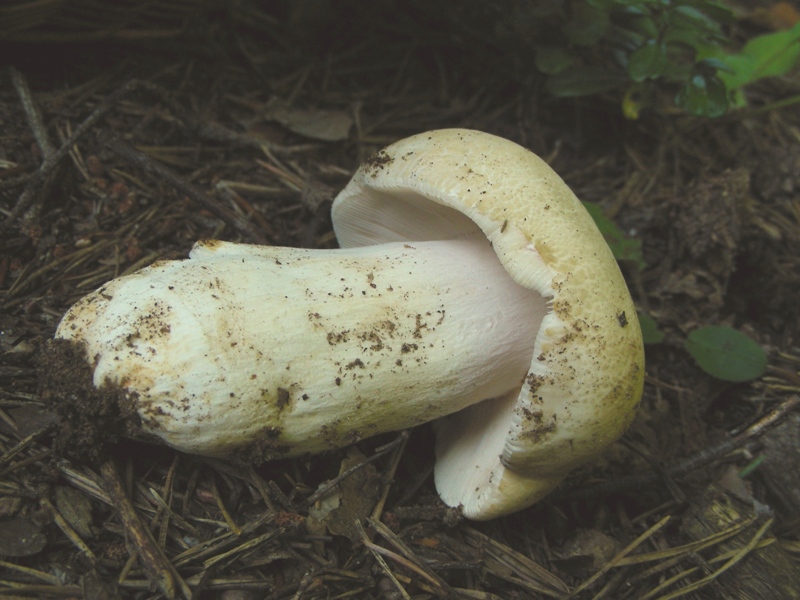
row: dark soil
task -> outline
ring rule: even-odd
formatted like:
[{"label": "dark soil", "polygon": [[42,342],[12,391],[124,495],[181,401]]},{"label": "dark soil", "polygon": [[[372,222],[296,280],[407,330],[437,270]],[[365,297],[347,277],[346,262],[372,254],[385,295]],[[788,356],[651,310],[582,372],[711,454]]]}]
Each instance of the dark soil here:
[{"label": "dark soil", "polygon": [[[466,22],[419,2],[402,11],[379,1],[371,11],[319,2],[323,12],[244,1],[225,8],[190,1],[190,14],[143,12],[124,28],[99,27],[106,11],[45,21],[28,41],[1,28],[0,138],[0,595],[19,597],[152,598],[559,598],[718,598],[799,597],[800,485],[796,410],[800,386],[800,114],[795,108],[771,109],[771,103],[800,94],[798,73],[748,88],[749,107],[712,121],[672,113],[657,102],[635,122],[621,117],[621,92],[581,100],[548,96],[524,56],[506,37],[470,29],[483,17],[474,6]],[[410,134],[451,126],[481,129],[518,142],[545,158],[583,200],[595,202],[631,237],[641,242],[645,268],[622,262],[635,303],[666,334],[662,342],[647,346],[647,377],[640,413],[624,439],[596,462],[573,473],[549,498],[522,512],[486,523],[469,523],[439,501],[432,482],[433,434],[428,426],[360,442],[353,448],[309,458],[263,462],[281,452],[269,440],[229,462],[184,455],[136,435],[135,400],[111,386],[95,389],[82,350],[52,339],[60,318],[75,301],[108,281],[163,259],[185,258],[195,240],[210,239],[311,248],[336,247],[328,215],[332,199],[362,161],[384,168],[379,148]],[[687,334],[702,325],[729,325],[749,335],[769,353],[768,371],[757,381],[733,384],[713,379],[686,352]]]},{"label": "dark soil", "polygon": [[126,436],[130,437],[136,433],[140,420],[135,408],[135,400],[123,389],[107,382],[99,387],[94,387],[91,365],[83,348],[74,342],[61,339],[47,341],[45,349],[39,354],[38,369],[40,385],[40,398],[49,403],[49,408],[58,418],[52,446],[58,455],[65,456],[78,461],[86,461],[96,464],[107,458],[109,446]]}]

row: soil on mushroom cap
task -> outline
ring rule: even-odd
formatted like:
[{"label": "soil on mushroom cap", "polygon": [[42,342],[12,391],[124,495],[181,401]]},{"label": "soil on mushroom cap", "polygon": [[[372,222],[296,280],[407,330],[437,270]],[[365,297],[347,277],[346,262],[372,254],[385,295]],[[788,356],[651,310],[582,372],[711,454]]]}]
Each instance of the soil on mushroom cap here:
[{"label": "soil on mushroom cap", "polygon": [[135,408],[135,400],[124,389],[109,383],[97,389],[93,384],[91,367],[81,346],[70,340],[56,339],[48,343],[38,362],[41,397],[51,405],[59,420],[58,429],[52,444],[57,454],[77,459],[98,462],[104,458],[109,444],[115,443],[122,437],[141,437],[135,433],[140,430],[140,421]]}]

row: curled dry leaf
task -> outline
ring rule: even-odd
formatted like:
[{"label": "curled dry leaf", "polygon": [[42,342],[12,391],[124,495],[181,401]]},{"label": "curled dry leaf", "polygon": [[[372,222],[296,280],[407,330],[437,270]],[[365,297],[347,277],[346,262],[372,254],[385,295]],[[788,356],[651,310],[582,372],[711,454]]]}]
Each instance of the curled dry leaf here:
[{"label": "curled dry leaf", "polygon": [[306,109],[294,107],[281,102],[272,102],[262,114],[265,119],[277,122],[291,131],[304,137],[329,142],[346,140],[353,123],[352,117],[344,111],[320,109]]},{"label": "curled dry leaf", "polygon": [[[361,539],[355,523],[364,521],[373,511],[380,489],[380,478],[374,466],[368,464],[351,474],[309,510],[309,514],[317,518],[324,523],[330,533],[334,535],[342,535],[356,542]],[[342,473],[363,462],[367,458],[355,448],[351,448],[348,453],[348,457],[342,461],[340,471]]]},{"label": "curled dry leaf", "polygon": [[21,557],[34,555],[42,551],[47,543],[47,539],[41,531],[41,527],[27,519],[19,518],[0,523],[0,556],[13,557]]}]

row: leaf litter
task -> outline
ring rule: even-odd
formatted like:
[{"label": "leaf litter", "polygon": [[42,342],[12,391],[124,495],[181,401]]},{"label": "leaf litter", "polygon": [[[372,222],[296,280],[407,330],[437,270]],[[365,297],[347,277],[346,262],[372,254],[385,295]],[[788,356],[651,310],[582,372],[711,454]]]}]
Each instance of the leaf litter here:
[{"label": "leaf litter", "polygon": [[[797,495],[797,470],[780,468],[781,457],[797,449],[797,440],[779,427],[800,402],[800,319],[796,309],[800,248],[798,115],[790,112],[739,112],[715,121],[668,117],[624,123],[612,94],[592,105],[554,100],[503,72],[483,72],[439,47],[412,44],[402,19],[381,32],[329,47],[325,60],[287,16],[244,2],[224,37],[210,37],[218,54],[191,37],[137,46],[59,46],[43,64],[31,57],[0,92],[0,229],[0,590],[15,597],[94,597],[395,598],[622,598],[713,597],[768,577],[775,591],[797,580]],[[183,258],[195,240],[211,237],[245,242],[319,248],[335,246],[328,215],[331,199],[361,162],[382,146],[410,133],[446,126],[475,127],[514,139],[545,157],[583,200],[595,203],[632,239],[640,240],[644,269],[624,267],[638,307],[655,321],[664,339],[648,347],[648,375],[641,413],[622,445],[569,478],[550,498],[524,512],[488,523],[468,523],[438,501],[430,478],[434,450],[430,427],[362,442],[356,448],[317,457],[247,464],[179,455],[163,446],[128,438],[123,402],[97,394],[75,362],[45,352],[59,319],[74,301],[106,281],[161,259]],[[721,324],[739,327],[769,352],[768,374],[752,384],[723,384],[699,370],[685,350],[685,339],[695,327]],[[754,94],[766,100],[799,85],[795,78],[756,86]],[[746,493],[729,483],[731,465],[738,467]],[[781,568],[748,569],[751,555]],[[149,14],[143,12],[138,35],[146,37]],[[763,450],[764,468],[750,465]]]}]

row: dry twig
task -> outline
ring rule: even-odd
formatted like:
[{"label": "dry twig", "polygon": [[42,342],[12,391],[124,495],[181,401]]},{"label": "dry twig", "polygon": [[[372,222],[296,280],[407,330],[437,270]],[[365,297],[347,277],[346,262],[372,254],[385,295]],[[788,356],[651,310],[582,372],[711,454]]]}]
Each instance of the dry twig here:
[{"label": "dry twig", "polygon": [[184,597],[190,600],[193,593],[158,545],[149,529],[145,526],[125,491],[122,481],[113,462],[109,458],[101,466],[101,472],[106,489],[118,511],[126,532],[126,536],[131,546],[131,553],[138,553],[142,566],[150,581],[156,585],[167,598],[172,599],[176,598],[179,590]]}]

